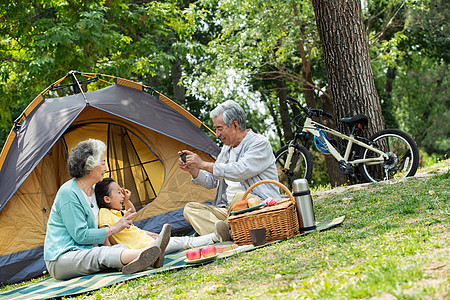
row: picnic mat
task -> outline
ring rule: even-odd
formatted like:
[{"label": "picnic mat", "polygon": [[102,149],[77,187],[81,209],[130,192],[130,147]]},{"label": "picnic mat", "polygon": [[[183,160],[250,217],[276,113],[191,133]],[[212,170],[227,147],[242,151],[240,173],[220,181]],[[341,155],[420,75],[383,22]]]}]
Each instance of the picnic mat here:
[{"label": "picnic mat", "polygon": [[[45,299],[72,296],[89,292],[121,282],[149,275],[154,273],[194,266],[198,266],[202,264],[214,261],[203,262],[195,264],[185,263],[186,255],[184,250],[176,253],[166,255],[164,267],[157,269],[150,268],[144,271],[129,275],[124,275],[120,272],[116,272],[100,273],[79,277],[64,281],[56,280],[50,277],[39,282],[31,284],[14,289],[0,292],[0,299],[16,300],[23,299]],[[217,259],[221,259],[227,257],[243,252],[251,251],[257,248],[264,247],[281,241],[275,241],[261,246],[245,245],[239,247],[219,254]],[[344,221],[346,216],[345,215],[328,221],[316,222],[317,229],[314,231],[322,231],[330,229],[339,225]],[[232,242],[221,243],[224,244],[232,244]]]}]

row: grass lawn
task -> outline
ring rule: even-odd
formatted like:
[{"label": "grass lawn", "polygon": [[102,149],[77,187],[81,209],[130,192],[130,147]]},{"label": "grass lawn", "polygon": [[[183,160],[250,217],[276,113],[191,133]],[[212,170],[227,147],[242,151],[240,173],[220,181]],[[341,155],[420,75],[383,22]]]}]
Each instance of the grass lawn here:
[{"label": "grass lawn", "polygon": [[419,176],[396,182],[368,184],[356,189],[344,190],[315,197],[315,214],[318,221],[326,220],[346,214],[347,218],[342,226],[323,232],[300,236],[247,253],[240,254],[205,265],[176,271],[169,271],[130,281],[70,299],[297,299],[349,299],[354,298],[387,299],[449,299],[450,278],[448,273],[450,252],[449,217],[450,181],[449,160],[442,163],[448,169],[444,173],[427,176]]}]

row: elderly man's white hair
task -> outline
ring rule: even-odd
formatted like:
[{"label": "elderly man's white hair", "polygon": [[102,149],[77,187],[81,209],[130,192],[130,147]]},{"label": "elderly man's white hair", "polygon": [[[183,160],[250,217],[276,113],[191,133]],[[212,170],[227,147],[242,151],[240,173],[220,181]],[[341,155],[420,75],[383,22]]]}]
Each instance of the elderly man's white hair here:
[{"label": "elderly man's white hair", "polygon": [[239,104],[232,100],[227,100],[219,105],[214,109],[210,113],[210,117],[213,119],[221,115],[225,124],[229,127],[231,127],[233,121],[237,121],[238,125],[241,130],[246,130],[246,114],[242,107]]}]

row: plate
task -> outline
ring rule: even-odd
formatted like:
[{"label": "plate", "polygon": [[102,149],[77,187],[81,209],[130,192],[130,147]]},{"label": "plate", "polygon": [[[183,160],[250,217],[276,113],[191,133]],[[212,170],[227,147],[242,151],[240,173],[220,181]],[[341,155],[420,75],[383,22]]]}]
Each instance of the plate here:
[{"label": "plate", "polygon": [[194,260],[191,260],[185,259],[184,262],[192,264],[197,263],[205,262],[216,259],[217,258],[219,254],[217,254],[206,258],[202,258]]},{"label": "plate", "polygon": [[255,206],[247,208],[242,210],[237,211],[233,211],[230,213],[235,214],[239,214],[251,211],[258,209],[265,204],[263,203],[265,202],[262,202],[260,203]]}]

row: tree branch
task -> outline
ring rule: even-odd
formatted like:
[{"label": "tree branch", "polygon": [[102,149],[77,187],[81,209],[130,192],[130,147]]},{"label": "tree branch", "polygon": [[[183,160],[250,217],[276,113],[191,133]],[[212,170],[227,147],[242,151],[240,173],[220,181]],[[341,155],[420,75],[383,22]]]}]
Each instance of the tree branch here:
[{"label": "tree branch", "polygon": [[404,1],[399,7],[386,24],[385,26],[387,26],[382,31],[377,33],[372,39],[372,40],[369,44],[369,48],[383,36],[384,36],[386,32],[390,29],[398,27],[403,27],[404,25],[405,24],[399,25],[390,25],[393,21],[394,19],[400,11],[405,4],[406,2],[406,0],[404,0]]},{"label": "tree branch", "polygon": [[[273,71],[261,72],[261,74],[264,74],[275,75],[277,76],[272,76],[270,79],[278,79],[287,77],[296,80],[300,81],[313,89],[318,91],[320,92],[329,99],[332,97],[320,88],[309,82],[303,78],[285,71],[283,70],[276,70],[278,71]],[[265,80],[270,80],[266,78],[260,78],[258,79]]]}]

